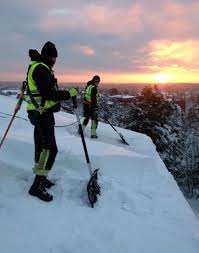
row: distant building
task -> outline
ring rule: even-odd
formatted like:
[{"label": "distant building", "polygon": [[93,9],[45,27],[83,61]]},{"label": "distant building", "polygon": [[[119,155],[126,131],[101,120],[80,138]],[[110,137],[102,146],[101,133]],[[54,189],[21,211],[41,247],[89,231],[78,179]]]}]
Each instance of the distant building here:
[{"label": "distant building", "polygon": [[126,95],[118,94],[119,95],[115,95],[109,96],[109,103],[117,103],[125,105],[129,105],[133,103],[135,99],[135,96],[130,95]]}]

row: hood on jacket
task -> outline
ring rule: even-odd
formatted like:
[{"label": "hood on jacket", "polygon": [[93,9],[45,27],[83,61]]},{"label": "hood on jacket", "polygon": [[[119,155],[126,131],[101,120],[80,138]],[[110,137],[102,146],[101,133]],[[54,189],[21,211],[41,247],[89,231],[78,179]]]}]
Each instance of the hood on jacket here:
[{"label": "hood on jacket", "polygon": [[55,63],[50,60],[52,59],[49,59],[43,56],[35,49],[29,49],[29,56],[32,62],[33,61],[40,61],[47,65],[51,70],[52,68],[54,64]]},{"label": "hood on jacket", "polygon": [[42,58],[39,52],[35,49],[30,49],[29,52],[29,56],[32,62],[33,61],[42,61]]},{"label": "hood on jacket", "polygon": [[87,82],[86,86],[94,85],[93,84],[93,82],[91,80]]}]

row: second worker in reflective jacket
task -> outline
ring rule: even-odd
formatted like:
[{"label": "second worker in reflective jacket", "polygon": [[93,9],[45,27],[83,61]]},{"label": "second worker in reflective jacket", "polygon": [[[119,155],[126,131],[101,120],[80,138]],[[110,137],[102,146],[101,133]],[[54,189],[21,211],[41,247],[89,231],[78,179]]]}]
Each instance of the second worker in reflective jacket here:
[{"label": "second worker in reflective jacket", "polygon": [[83,106],[83,114],[82,125],[83,131],[87,125],[89,121],[90,118],[91,120],[91,138],[95,138],[99,137],[97,136],[98,116],[98,101],[99,95],[98,90],[98,86],[100,82],[100,77],[97,75],[95,75],[87,84],[86,88],[85,89],[84,99]]}]

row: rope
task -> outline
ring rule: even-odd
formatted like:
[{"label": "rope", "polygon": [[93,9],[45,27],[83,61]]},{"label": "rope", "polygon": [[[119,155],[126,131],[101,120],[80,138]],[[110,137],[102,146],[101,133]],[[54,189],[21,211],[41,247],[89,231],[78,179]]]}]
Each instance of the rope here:
[{"label": "rope", "polygon": [[[11,114],[0,112],[2,115],[6,115],[12,117],[14,115]],[[29,121],[27,119],[19,116],[15,116],[15,118],[24,119],[22,120]]]},{"label": "rope", "polygon": [[[57,128],[67,127],[75,125],[79,122],[76,121],[70,124],[65,125],[55,126]],[[6,113],[2,112],[0,112],[0,114],[8,116],[12,117],[14,115]],[[14,117],[16,118],[23,119],[23,120],[28,121],[27,119],[19,116]],[[6,118],[4,119],[8,118],[0,115],[0,118]]]},{"label": "rope", "polygon": [[57,128],[67,127],[72,126],[77,124],[78,122],[77,121],[73,123],[67,125],[55,126]]}]

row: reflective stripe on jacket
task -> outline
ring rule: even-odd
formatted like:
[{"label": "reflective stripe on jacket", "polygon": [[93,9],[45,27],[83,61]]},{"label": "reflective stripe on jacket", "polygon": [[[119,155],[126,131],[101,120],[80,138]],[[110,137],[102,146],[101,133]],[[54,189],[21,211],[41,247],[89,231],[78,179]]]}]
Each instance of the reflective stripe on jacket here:
[{"label": "reflective stripe on jacket", "polygon": [[92,89],[96,87],[94,85],[90,85],[86,87],[84,99],[86,99],[84,100],[90,103],[92,102],[92,96],[91,98],[92,93]]},{"label": "reflective stripe on jacket", "polygon": [[[91,104],[93,103],[92,98],[92,91],[95,87],[96,89],[96,86],[91,84],[92,85],[88,85],[86,88],[84,98],[84,103],[87,104]],[[96,97],[96,101],[98,101],[99,97],[100,97],[98,92],[97,91]]]},{"label": "reflective stripe on jacket", "polygon": [[[29,91],[38,105],[40,109],[46,110],[56,105],[57,103],[57,102],[50,100],[43,100],[42,97],[38,91],[36,83],[33,78],[33,73],[35,69],[38,65],[42,65],[48,69],[50,71],[49,67],[45,64],[41,62],[35,61],[33,61],[28,71],[27,80]],[[38,108],[37,109],[34,102],[33,104],[33,102],[30,95],[29,94],[25,96],[25,101],[28,103],[27,108],[28,111],[33,110],[37,110]],[[42,104],[43,103],[45,104]]]}]

